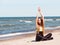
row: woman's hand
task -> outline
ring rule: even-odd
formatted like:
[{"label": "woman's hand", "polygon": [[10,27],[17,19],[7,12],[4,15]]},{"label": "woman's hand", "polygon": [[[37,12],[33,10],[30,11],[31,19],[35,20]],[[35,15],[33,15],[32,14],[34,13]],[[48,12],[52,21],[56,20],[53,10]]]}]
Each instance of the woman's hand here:
[{"label": "woman's hand", "polygon": [[38,12],[41,12],[41,10],[39,6],[38,8]]},{"label": "woman's hand", "polygon": [[42,14],[41,8],[39,7],[38,6],[38,11],[42,18],[43,20],[44,16]]}]

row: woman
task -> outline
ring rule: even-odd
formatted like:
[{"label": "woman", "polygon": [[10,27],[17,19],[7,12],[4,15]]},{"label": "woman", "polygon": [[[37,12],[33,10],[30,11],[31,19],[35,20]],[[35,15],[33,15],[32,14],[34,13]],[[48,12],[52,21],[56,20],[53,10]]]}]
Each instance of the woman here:
[{"label": "woman", "polygon": [[52,37],[51,39],[52,34],[50,33],[45,36],[44,35],[44,18],[42,14],[41,15],[41,11],[39,7],[38,10],[38,11],[40,15],[40,18],[38,15],[36,18],[36,41],[44,40],[53,39]]}]

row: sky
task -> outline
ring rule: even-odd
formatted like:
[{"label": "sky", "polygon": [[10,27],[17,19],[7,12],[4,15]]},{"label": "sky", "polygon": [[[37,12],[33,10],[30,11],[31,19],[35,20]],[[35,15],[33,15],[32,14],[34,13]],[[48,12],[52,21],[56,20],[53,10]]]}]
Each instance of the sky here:
[{"label": "sky", "polygon": [[0,17],[28,17],[32,16],[32,17],[37,15],[37,11],[38,7],[40,7],[44,16],[60,16],[60,0],[0,0]]}]

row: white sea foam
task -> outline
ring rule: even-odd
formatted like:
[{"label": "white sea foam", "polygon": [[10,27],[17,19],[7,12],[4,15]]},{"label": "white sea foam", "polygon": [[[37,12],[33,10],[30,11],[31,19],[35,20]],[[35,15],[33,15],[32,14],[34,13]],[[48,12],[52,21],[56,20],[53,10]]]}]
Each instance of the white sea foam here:
[{"label": "white sea foam", "polygon": [[23,22],[23,20],[18,20],[21,22]]},{"label": "white sea foam", "polygon": [[34,33],[34,31],[30,31],[32,32],[27,32],[15,33],[8,34],[0,35],[0,38],[6,37],[10,37],[20,35],[25,34]]},{"label": "white sea foam", "polygon": [[31,23],[33,21],[27,20],[20,20],[20,22]]},{"label": "white sea foam", "polygon": [[56,21],[60,21],[60,19],[56,19]]},{"label": "white sea foam", "polygon": [[31,23],[33,21],[23,21],[26,23]]},{"label": "white sea foam", "polygon": [[53,19],[45,19],[45,21],[53,21]]}]

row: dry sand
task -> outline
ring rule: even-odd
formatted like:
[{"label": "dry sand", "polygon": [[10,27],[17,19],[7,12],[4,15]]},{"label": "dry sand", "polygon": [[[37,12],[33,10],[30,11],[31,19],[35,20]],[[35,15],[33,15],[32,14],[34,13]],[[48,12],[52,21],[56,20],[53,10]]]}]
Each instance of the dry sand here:
[{"label": "dry sand", "polygon": [[51,40],[43,41],[35,42],[35,34],[33,34],[26,36],[25,35],[21,37],[21,36],[17,38],[18,37],[11,38],[13,39],[5,40],[1,41],[0,39],[0,45],[60,45],[60,30],[56,30],[54,31],[50,31],[48,32],[52,32],[52,37],[55,39]]}]

